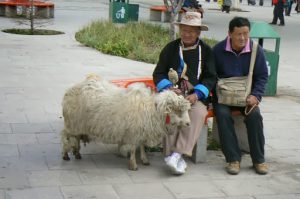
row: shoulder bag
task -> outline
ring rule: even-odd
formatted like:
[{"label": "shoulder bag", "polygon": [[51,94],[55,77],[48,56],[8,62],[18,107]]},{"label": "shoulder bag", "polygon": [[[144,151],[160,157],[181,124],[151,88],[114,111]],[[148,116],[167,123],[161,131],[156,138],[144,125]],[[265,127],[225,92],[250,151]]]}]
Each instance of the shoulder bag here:
[{"label": "shoulder bag", "polygon": [[217,82],[216,91],[216,92],[218,99],[218,103],[227,105],[232,106],[245,107],[246,105],[246,99],[250,93],[251,92],[252,82],[253,70],[255,62],[257,49],[257,43],[253,41],[253,49],[252,49],[250,65],[249,72],[248,76],[235,77],[223,78],[219,78]]}]

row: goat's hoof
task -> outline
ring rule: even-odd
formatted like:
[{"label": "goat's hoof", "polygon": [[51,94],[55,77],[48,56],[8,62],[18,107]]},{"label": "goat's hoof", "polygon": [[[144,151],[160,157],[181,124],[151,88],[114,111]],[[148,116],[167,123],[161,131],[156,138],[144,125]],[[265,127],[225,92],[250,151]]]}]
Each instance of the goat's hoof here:
[{"label": "goat's hoof", "polygon": [[138,170],[137,164],[133,164],[129,163],[129,170],[135,171]]},{"label": "goat's hoof", "polygon": [[136,167],[130,168],[129,166],[129,170],[136,171],[138,170],[138,167]]},{"label": "goat's hoof", "polygon": [[150,165],[150,162],[142,162],[143,165],[148,166]]},{"label": "goat's hoof", "polygon": [[82,159],[81,154],[76,154],[75,157],[77,159]]},{"label": "goat's hoof", "polygon": [[69,156],[63,156],[63,160],[69,161],[70,160]]}]

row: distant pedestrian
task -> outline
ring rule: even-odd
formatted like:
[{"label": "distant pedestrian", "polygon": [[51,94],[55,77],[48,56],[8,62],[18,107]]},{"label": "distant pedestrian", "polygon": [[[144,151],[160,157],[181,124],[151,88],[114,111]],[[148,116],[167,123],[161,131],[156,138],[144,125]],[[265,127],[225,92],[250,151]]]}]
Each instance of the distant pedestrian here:
[{"label": "distant pedestrian", "polygon": [[296,0],[296,5],[295,10],[298,14],[300,11],[300,0]]},{"label": "distant pedestrian", "polygon": [[286,1],[285,16],[290,16],[291,11],[292,7],[292,5],[294,2],[294,0],[288,0]]},{"label": "distant pedestrian", "polygon": [[248,5],[255,5],[256,3],[256,1],[254,0],[248,0],[247,3],[248,1]]},{"label": "distant pedestrian", "polygon": [[271,23],[269,24],[276,25],[277,23],[279,17],[280,22],[279,26],[284,26],[285,24],[283,12],[284,12],[284,5],[286,1],[287,0],[272,0],[272,4],[274,5],[273,15],[273,19]]},{"label": "distant pedestrian", "polygon": [[230,8],[232,4],[232,1],[230,0],[223,0],[222,11],[223,12],[224,10],[227,14],[228,13],[230,12]]}]

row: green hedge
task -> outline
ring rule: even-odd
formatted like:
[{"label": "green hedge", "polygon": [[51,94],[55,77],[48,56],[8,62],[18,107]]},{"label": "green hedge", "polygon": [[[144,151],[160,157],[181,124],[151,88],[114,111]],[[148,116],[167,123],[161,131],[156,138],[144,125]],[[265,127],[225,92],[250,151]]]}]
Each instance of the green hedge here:
[{"label": "green hedge", "polygon": [[[139,61],[150,63],[156,63],[158,59],[159,54],[162,49],[169,41],[169,30],[159,25],[155,25],[150,23],[140,22],[130,22],[124,25],[120,25],[114,24],[108,21],[95,21],[78,31],[75,36],[76,40],[85,45],[96,49],[104,53],[123,57]],[[211,46],[215,45],[217,41],[214,39],[202,38]]]}]

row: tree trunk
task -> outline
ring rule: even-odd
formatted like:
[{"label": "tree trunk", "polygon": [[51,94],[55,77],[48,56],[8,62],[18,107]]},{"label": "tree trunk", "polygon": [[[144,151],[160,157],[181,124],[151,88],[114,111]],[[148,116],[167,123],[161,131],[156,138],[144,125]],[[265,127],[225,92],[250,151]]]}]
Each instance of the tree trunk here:
[{"label": "tree trunk", "polygon": [[183,3],[184,0],[178,0],[178,3],[177,0],[164,0],[164,4],[167,8],[168,12],[172,13],[171,14],[170,21],[170,25],[169,36],[171,41],[176,39],[176,34],[175,27],[174,23],[178,15],[178,14],[182,7]]},{"label": "tree trunk", "polygon": [[174,23],[176,19],[176,16],[179,14],[176,14],[172,12],[171,11],[170,24],[169,37],[171,41],[172,41],[176,39],[176,32]]},{"label": "tree trunk", "polygon": [[33,0],[31,0],[30,11],[29,15],[30,23],[30,32],[33,36],[34,32],[34,7]]}]

